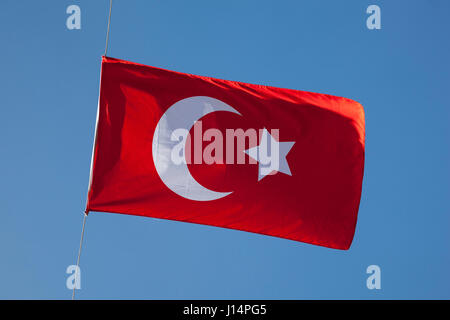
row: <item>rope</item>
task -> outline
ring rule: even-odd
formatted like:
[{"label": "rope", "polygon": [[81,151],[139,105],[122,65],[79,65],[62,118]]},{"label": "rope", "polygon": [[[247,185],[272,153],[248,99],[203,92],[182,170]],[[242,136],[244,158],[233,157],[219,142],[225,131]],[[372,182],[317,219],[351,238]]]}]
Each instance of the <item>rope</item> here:
[{"label": "rope", "polygon": [[109,34],[111,18],[112,4],[112,0],[110,0],[109,15],[108,20],[107,33],[106,38],[105,51],[104,56],[107,56],[108,42],[109,38]]},{"label": "rope", "polygon": [[[75,271],[75,279],[74,283],[75,285],[77,282],[77,278],[79,274],[78,269],[79,271],[80,255],[81,257],[82,246],[84,235],[86,221],[87,215],[85,212],[84,216],[82,228],[80,243],[77,261],[77,267]],[[72,296],[72,300],[74,300],[75,296],[75,286],[74,284],[73,290]]]},{"label": "rope", "polygon": [[[77,266],[75,275],[74,284],[78,283],[77,282],[77,279],[79,275],[79,271],[78,273],[79,267],[81,254],[84,235],[86,222],[87,214],[86,212],[84,215],[82,227],[81,236],[78,254],[77,261]],[[112,4],[112,0],[110,0],[109,12],[107,30],[106,38],[105,51],[104,56],[107,56],[108,43],[109,37],[110,26],[111,18]],[[73,289],[72,296],[72,300],[76,299],[75,298],[75,291],[76,289],[75,284]]]}]

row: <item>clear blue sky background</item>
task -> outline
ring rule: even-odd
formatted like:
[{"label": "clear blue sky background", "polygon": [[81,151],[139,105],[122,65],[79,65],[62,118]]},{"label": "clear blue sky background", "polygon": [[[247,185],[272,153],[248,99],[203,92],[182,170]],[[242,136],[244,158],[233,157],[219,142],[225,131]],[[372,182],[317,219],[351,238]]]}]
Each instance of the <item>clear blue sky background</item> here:
[{"label": "clear blue sky background", "polygon": [[[450,298],[449,135],[450,79],[449,0],[387,1],[374,0],[242,1],[136,1],[114,0],[108,56],[179,71],[227,79],[344,96],[358,101],[364,106],[366,115],[366,166],[362,197],[355,239],[348,252],[243,232],[185,223],[106,213],[92,213],[88,218],[82,260],[82,289],[77,292],[77,298],[90,299],[253,298],[257,299],[350,298],[376,299],[383,298]],[[72,293],[66,287],[66,267],[76,261],[87,188],[98,95],[100,58],[104,51],[108,5],[108,0],[54,1],[2,0],[0,6],[0,143],[0,298],[44,298],[69,299]],[[374,32],[366,28],[366,7],[377,3],[382,9],[382,29]],[[373,263],[382,268],[382,290],[366,289],[366,267]],[[66,7],[78,3],[82,12],[82,30],[66,29]]]}]

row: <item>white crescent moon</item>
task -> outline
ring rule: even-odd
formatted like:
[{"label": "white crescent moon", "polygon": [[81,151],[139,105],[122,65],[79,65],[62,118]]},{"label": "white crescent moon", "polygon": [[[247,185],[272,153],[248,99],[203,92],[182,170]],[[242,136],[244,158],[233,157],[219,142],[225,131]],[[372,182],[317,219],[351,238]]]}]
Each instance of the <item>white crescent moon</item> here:
[{"label": "white crescent moon", "polygon": [[205,96],[195,96],[178,101],[166,110],[156,126],[152,144],[152,150],[153,160],[158,174],[165,185],[171,190],[182,197],[192,200],[201,201],[209,201],[225,197],[233,192],[217,192],[206,188],[201,185],[194,179],[190,173],[186,163],[176,164],[171,160],[171,154],[173,147],[180,141],[171,141],[171,135],[174,130],[181,128],[190,131],[196,121],[208,114],[217,111],[226,111],[236,113],[240,115],[240,113],[230,106],[219,100]]}]

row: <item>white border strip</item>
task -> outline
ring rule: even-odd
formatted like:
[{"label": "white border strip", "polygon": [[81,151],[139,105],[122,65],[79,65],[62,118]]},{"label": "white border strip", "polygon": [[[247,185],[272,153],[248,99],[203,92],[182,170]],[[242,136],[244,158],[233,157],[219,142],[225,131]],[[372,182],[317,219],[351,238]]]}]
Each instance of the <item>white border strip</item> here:
[{"label": "white border strip", "polygon": [[[100,105],[101,85],[102,81],[102,77],[103,61],[104,57],[102,55],[100,72],[99,89],[98,100],[97,111],[95,127],[94,138],[92,149],[91,159],[90,170],[89,181],[86,200],[86,211],[88,202],[89,197],[89,193],[91,188],[92,183],[93,165],[95,148],[97,143],[97,131],[99,119]],[[89,210],[85,213],[88,214]]]}]

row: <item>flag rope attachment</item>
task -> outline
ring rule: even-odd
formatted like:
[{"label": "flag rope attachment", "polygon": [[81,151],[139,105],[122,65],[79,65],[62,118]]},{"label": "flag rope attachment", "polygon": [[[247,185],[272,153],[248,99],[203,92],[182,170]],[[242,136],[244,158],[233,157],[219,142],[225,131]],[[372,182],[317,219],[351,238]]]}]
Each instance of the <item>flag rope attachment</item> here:
[{"label": "flag rope attachment", "polygon": [[110,0],[109,13],[108,19],[107,32],[106,38],[105,51],[104,56],[107,56],[108,45],[109,35],[110,26],[111,18],[112,4],[112,0]]},{"label": "flag rope attachment", "polygon": [[77,263],[75,271],[75,276],[73,289],[72,296],[72,300],[76,299],[75,298],[75,294],[76,286],[79,274],[79,266],[82,248],[83,241],[85,228],[86,223],[87,213],[84,214],[81,236],[79,248],[77,260]]},{"label": "flag rope attachment", "polygon": [[[79,248],[75,273],[74,284],[72,295],[72,300],[76,299],[75,298],[75,295],[76,285],[79,275],[79,267],[82,248],[87,216],[89,215],[86,213],[84,213],[81,235]],[[106,36],[105,51],[104,56],[107,56],[108,44],[110,27],[111,19],[112,4],[112,0],[110,0],[109,12],[108,19],[107,32]]]}]

